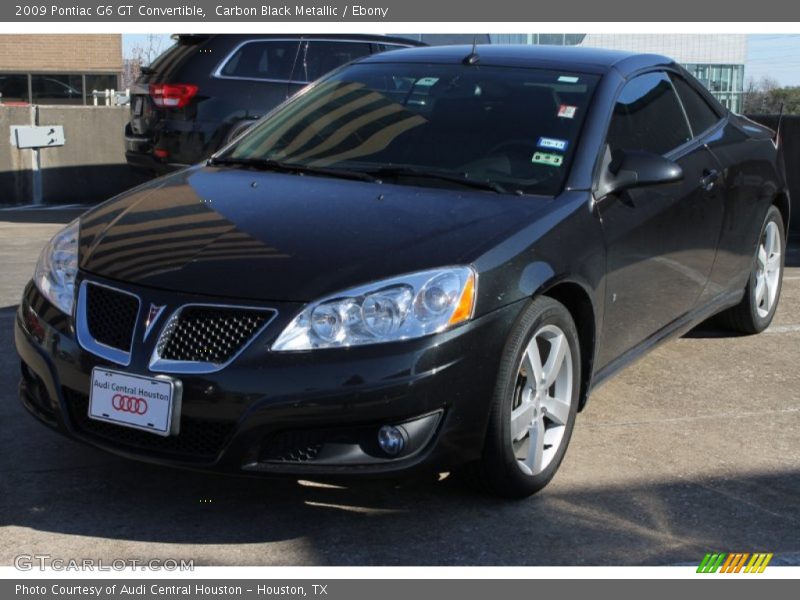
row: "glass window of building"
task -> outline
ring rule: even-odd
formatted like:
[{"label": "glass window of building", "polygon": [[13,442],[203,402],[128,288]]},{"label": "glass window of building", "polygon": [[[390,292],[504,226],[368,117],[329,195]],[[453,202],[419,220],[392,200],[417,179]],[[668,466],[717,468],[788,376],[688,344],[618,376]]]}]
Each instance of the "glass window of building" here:
[{"label": "glass window of building", "polygon": [[93,103],[93,91],[104,92],[107,90],[118,89],[118,78],[116,75],[108,74],[87,74],[85,77],[85,101],[88,105]]},{"label": "glass window of building", "polygon": [[36,104],[84,104],[82,76],[73,74],[38,74],[31,77],[31,84],[32,102]]},{"label": "glass window of building", "polygon": [[119,75],[111,73],[99,74],[92,74],[72,73],[66,74],[44,73],[23,74],[19,73],[0,73],[0,103],[30,103],[48,105],[76,105],[93,104],[92,91],[118,90],[119,82]]},{"label": "glass window of building", "polygon": [[29,101],[28,82],[28,78],[27,74],[16,74],[0,73],[0,103],[16,103]]},{"label": "glass window of building", "polygon": [[713,64],[683,64],[687,71],[709,90],[722,105],[734,112],[740,112],[742,104],[743,85],[744,75],[744,65],[738,64],[719,65]]}]

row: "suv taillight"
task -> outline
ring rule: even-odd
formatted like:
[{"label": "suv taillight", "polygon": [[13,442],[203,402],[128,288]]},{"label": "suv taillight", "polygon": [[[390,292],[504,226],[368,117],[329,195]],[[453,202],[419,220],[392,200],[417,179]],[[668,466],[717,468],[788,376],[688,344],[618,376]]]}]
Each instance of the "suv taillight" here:
[{"label": "suv taillight", "polygon": [[189,84],[150,84],[149,91],[151,97],[155,105],[159,107],[174,108],[184,108],[196,94],[198,90],[198,86]]}]

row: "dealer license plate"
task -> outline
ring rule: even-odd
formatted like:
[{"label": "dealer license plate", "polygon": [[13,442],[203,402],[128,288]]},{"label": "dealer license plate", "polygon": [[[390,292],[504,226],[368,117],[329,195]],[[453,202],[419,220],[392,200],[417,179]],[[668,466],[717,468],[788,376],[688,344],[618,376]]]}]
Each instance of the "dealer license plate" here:
[{"label": "dealer license plate", "polygon": [[90,418],[140,430],[163,436],[177,435],[180,420],[181,382],[164,376],[152,378],[99,368],[94,368],[92,372],[89,411]]}]

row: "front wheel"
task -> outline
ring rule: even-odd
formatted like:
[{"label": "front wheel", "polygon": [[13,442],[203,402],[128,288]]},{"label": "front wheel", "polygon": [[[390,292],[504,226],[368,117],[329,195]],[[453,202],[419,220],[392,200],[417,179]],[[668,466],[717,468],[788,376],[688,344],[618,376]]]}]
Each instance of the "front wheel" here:
[{"label": "front wheel", "polygon": [[721,314],[722,321],[729,329],[749,334],[759,333],[768,327],[772,321],[777,308],[781,289],[785,248],[785,234],[783,220],[780,212],[775,206],[771,206],[765,218],[744,296],[740,304]]},{"label": "front wheel", "polygon": [[508,498],[521,498],[531,495],[546,486],[555,474],[564,456],[572,433],[579,399],[581,366],[578,335],[571,315],[563,305],[549,297],[541,297],[534,300],[520,318],[505,347],[493,399],[490,420],[482,458],[465,469],[464,473],[471,481],[492,494]]}]

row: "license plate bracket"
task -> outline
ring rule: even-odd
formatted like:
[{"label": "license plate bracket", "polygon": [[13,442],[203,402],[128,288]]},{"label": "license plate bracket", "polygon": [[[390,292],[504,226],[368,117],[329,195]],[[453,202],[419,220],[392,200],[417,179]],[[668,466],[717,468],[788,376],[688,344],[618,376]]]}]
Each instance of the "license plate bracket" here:
[{"label": "license plate bracket", "polygon": [[179,430],[182,396],[182,385],[180,381],[163,375],[152,377],[143,376],[96,367],[92,369],[88,415],[89,418],[143,431],[164,437],[178,434]]}]

